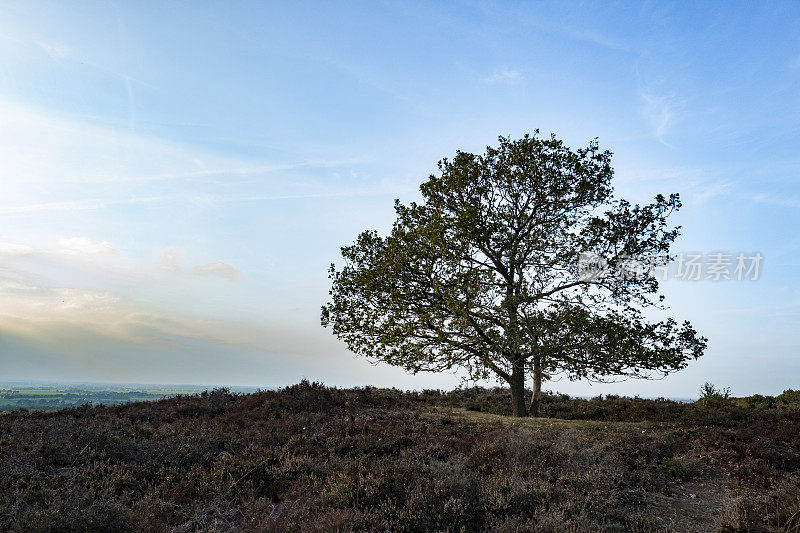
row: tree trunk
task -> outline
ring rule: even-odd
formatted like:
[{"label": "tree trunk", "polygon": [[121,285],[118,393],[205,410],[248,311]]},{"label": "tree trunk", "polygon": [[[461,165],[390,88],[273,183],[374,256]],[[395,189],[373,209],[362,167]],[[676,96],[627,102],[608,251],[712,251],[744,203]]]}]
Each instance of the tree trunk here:
[{"label": "tree trunk", "polygon": [[513,416],[518,417],[523,417],[527,416],[527,412],[525,398],[525,375],[523,362],[514,362],[511,377],[510,384],[512,399]]},{"label": "tree trunk", "polygon": [[538,358],[534,358],[533,383],[533,392],[531,400],[530,414],[534,417],[540,417],[541,401],[541,396],[542,374],[540,362]]}]

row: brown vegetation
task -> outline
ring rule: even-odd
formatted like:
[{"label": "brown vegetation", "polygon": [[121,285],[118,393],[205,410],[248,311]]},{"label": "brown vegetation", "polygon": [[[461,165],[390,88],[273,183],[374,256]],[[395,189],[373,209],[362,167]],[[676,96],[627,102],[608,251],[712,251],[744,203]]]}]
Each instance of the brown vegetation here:
[{"label": "brown vegetation", "polygon": [[224,390],[126,406],[77,408],[51,413],[15,412],[0,415],[0,530],[25,531],[209,531],[266,530],[519,531],[719,530],[728,531],[800,531],[800,411],[784,404],[728,401],[707,404],[609,397],[584,400],[546,394],[543,404],[544,419],[513,419],[503,416],[510,406],[508,389],[465,389],[445,394],[434,391],[414,393],[372,388],[339,390],[305,382],[282,390],[235,396]]}]

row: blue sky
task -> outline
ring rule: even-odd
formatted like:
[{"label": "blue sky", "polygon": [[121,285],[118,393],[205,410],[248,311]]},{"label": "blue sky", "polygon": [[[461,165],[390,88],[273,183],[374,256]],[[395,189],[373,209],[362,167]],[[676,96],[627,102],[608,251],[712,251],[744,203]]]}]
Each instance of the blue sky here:
[{"label": "blue sky", "polygon": [[451,387],[459,383],[454,375],[416,375],[355,358],[319,324],[319,309],[328,296],[327,267],[362,229],[389,229],[394,197],[410,202],[439,159],[460,150],[480,152],[500,135],[519,136],[536,128],[555,133],[575,148],[595,137],[614,154],[617,195],[644,203],[658,193],[680,192],[685,204],[676,221],[684,226],[675,251],[762,253],[764,260],[758,281],[669,281],[664,285],[673,316],[689,319],[709,338],[708,354],[681,373],[659,381],[631,381],[605,386],[558,381],[548,388],[576,394],[618,393],[691,397],[705,380],[732,387],[734,394],[773,393],[800,385],[800,237],[800,6],[796,3],[569,3],[455,3],[57,2],[19,2],[0,5],[0,374],[5,379],[36,379],[215,383],[278,386],[306,377],[338,385],[373,384],[408,388]]}]

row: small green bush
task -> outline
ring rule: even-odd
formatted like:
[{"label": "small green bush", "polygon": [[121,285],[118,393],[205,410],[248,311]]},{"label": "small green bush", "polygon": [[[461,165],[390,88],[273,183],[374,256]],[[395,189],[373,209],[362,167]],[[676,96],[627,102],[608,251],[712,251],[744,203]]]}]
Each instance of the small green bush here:
[{"label": "small green bush", "polygon": [[800,390],[787,389],[775,398],[775,399],[778,404],[794,406],[796,407],[800,406]]},{"label": "small green bush", "polygon": [[683,478],[687,477],[689,473],[686,467],[679,462],[673,459],[664,459],[662,462],[662,466],[667,474],[673,477],[678,478]]},{"label": "small green bush", "polygon": [[706,382],[700,389],[701,396],[699,402],[708,404],[715,403],[720,403],[730,398],[730,388],[718,389],[711,382]]}]

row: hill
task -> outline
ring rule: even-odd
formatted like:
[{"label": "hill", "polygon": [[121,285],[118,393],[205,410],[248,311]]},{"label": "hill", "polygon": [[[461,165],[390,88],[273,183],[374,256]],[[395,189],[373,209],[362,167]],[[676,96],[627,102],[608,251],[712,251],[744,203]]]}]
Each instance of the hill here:
[{"label": "hill", "polygon": [[352,530],[433,531],[519,530],[542,531],[783,531],[800,529],[800,410],[781,403],[722,401],[685,404],[670,401],[611,397],[582,400],[559,395],[546,395],[543,419],[514,419],[502,415],[510,402],[506,388],[413,393],[373,388],[339,390],[305,382],[281,390],[238,395],[222,390],[127,405],[72,408],[52,413],[16,411],[0,415],[0,529],[14,531],[223,531]]}]

